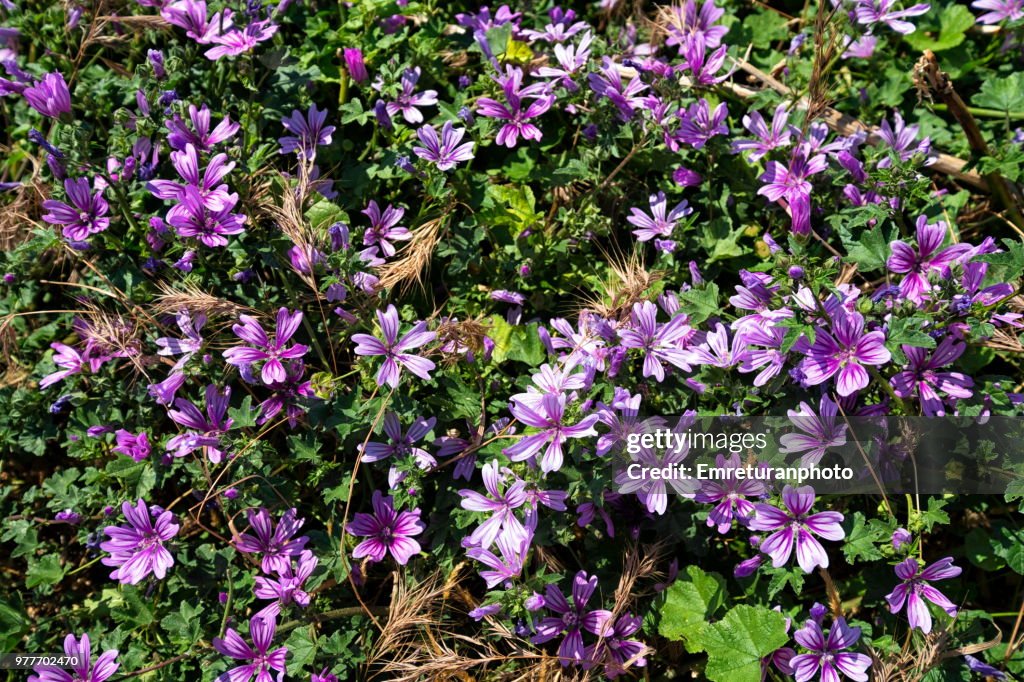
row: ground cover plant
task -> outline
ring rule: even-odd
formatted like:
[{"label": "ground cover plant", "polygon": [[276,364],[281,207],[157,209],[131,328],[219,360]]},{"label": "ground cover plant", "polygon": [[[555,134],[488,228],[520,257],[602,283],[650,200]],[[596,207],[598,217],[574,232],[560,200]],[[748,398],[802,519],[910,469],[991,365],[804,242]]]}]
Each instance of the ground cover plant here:
[{"label": "ground cover plant", "polygon": [[807,486],[712,484],[679,496],[661,486],[621,492],[609,461],[641,416],[793,415],[805,431],[782,449],[818,461],[843,439],[845,417],[1012,417],[1021,414],[1024,238],[1024,4],[1019,0],[911,3],[883,0],[524,3],[501,5],[419,1],[0,0],[0,451],[0,652],[78,653],[79,666],[0,672],[8,680],[539,680],[543,679],[876,680],[1012,679],[1024,674],[1024,542],[1017,486],[999,495],[825,495]]}]

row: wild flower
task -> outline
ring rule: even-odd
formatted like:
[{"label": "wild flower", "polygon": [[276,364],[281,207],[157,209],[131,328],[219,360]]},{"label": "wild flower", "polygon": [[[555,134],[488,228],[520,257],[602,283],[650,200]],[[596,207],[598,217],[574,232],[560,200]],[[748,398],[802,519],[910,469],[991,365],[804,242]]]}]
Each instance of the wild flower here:
[{"label": "wild flower", "polygon": [[234,539],[233,543],[238,552],[261,554],[261,570],[266,574],[281,573],[290,570],[292,557],[300,556],[309,538],[305,536],[295,537],[306,521],[298,517],[296,508],[287,509],[275,526],[268,509],[260,508],[259,510],[249,509],[246,513],[251,533],[243,533]]},{"label": "wild flower", "polygon": [[223,352],[225,360],[236,367],[251,366],[261,363],[260,376],[266,385],[285,382],[288,376],[284,361],[294,361],[305,355],[310,348],[302,344],[288,344],[302,322],[303,315],[301,311],[290,312],[283,307],[278,310],[276,321],[276,329],[272,340],[257,320],[249,315],[239,315],[239,324],[233,325],[232,330],[238,338],[251,345],[233,347]]},{"label": "wild flower", "polygon": [[421,546],[413,537],[423,533],[425,526],[420,519],[420,509],[415,509],[410,512],[394,510],[392,497],[384,497],[380,490],[375,490],[372,497],[373,514],[357,513],[347,527],[347,533],[359,537],[367,537],[353,551],[353,558],[369,557],[370,561],[381,562],[389,552],[399,565],[406,565],[410,559],[421,551]]},{"label": "wild flower", "polygon": [[815,500],[815,492],[811,486],[794,488],[786,484],[781,496],[784,509],[760,502],[755,507],[755,514],[748,527],[754,531],[773,531],[759,546],[760,551],[770,556],[774,567],[780,567],[787,564],[795,548],[798,564],[805,573],[810,573],[817,566],[828,568],[829,560],[824,548],[815,537],[816,535],[828,540],[839,541],[845,537],[845,532],[840,525],[844,515],[831,511],[809,514]]},{"label": "wild flower", "polygon": [[[270,682],[276,678],[277,682],[282,682],[286,670],[285,661],[289,650],[285,645],[271,651],[277,625],[275,615],[259,613],[249,620],[249,634],[252,640],[251,647],[234,628],[227,628],[223,638],[214,637],[212,641],[213,648],[223,655],[246,663],[231,669],[217,677],[217,682],[248,682],[255,676],[257,682]],[[270,671],[278,671],[276,676]]]},{"label": "wild flower", "polygon": [[94,195],[90,191],[90,181],[85,178],[69,178],[63,182],[69,204],[59,200],[49,199],[43,201],[42,206],[47,212],[41,218],[48,223],[62,226],[62,234],[70,241],[82,241],[94,234],[105,231],[109,226],[111,220],[107,217],[109,205],[103,196],[103,190],[97,191]]},{"label": "wild flower", "polygon": [[367,334],[354,334],[351,339],[357,343],[354,353],[363,356],[384,356],[384,361],[376,376],[378,386],[388,385],[392,388],[397,388],[403,367],[415,375],[424,380],[430,380],[430,372],[436,365],[428,359],[407,352],[433,341],[437,334],[426,330],[426,322],[419,321],[399,340],[399,318],[397,310],[392,304],[384,311],[377,310],[377,317],[383,339]]},{"label": "wild flower", "polygon": [[71,633],[65,637],[63,647],[66,656],[75,658],[78,662],[69,669],[46,665],[37,665],[33,667],[34,674],[28,677],[28,682],[104,682],[115,674],[120,669],[120,664],[117,660],[119,653],[117,649],[105,650],[93,664],[91,643],[88,633],[83,633],[79,640]]},{"label": "wild flower", "polygon": [[505,75],[497,79],[504,93],[506,104],[484,96],[477,101],[477,110],[480,115],[491,118],[496,118],[503,124],[496,138],[496,143],[511,148],[516,147],[519,138],[538,141],[542,138],[541,130],[529,121],[545,113],[554,104],[555,96],[548,91],[547,83],[536,83],[522,87],[523,71],[517,67],[509,66]]},{"label": "wild flower", "polygon": [[927,607],[926,600],[938,606],[951,616],[955,616],[958,611],[957,606],[938,590],[928,583],[952,578],[961,575],[962,569],[953,565],[953,559],[947,556],[922,569],[916,557],[909,557],[895,566],[895,573],[902,582],[893,589],[886,597],[891,613],[898,613],[906,606],[908,620],[911,628],[918,628],[925,634],[931,633],[932,617]]},{"label": "wild flower", "polygon": [[110,554],[100,561],[107,566],[116,567],[109,577],[124,584],[137,584],[151,574],[160,581],[175,562],[173,557],[163,544],[178,534],[179,526],[175,521],[172,512],[164,510],[157,513],[156,507],[152,509],[140,498],[134,506],[129,502],[124,502],[121,508],[128,525],[124,526],[108,525],[103,531],[110,539],[100,544],[100,549]]}]

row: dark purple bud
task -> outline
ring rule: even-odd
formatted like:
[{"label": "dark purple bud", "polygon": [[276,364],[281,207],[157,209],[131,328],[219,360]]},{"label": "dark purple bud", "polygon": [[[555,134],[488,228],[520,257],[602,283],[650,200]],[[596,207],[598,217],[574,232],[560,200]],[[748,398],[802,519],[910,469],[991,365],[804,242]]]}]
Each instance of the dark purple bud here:
[{"label": "dark purple bud", "polygon": [[471,111],[468,106],[462,106],[458,112],[458,118],[468,125],[472,125],[475,119]]},{"label": "dark purple bud", "polygon": [[379,126],[383,129],[389,131],[393,130],[393,124],[390,115],[387,111],[385,102],[382,100],[377,100],[374,106],[374,114]]},{"label": "dark purple bud", "polygon": [[16,280],[16,276],[12,273],[8,272],[3,275],[3,279],[4,283],[9,285],[14,284]]},{"label": "dark purple bud", "polygon": [[218,601],[222,604],[226,604],[228,600],[228,594],[225,592],[219,592],[218,597]]},{"label": "dark purple bud", "polygon": [[598,128],[596,124],[591,123],[587,125],[583,128],[582,133],[585,138],[590,141],[596,140],[598,133]]},{"label": "dark purple bud", "polygon": [[50,154],[59,159],[64,159],[64,154],[59,149],[53,146],[37,129],[33,128],[29,131],[28,136],[29,140],[42,147]]},{"label": "dark purple bud", "polygon": [[332,250],[337,251],[347,251],[350,246],[350,234],[349,227],[344,222],[336,222],[328,228],[328,232],[331,242]]},{"label": "dark purple bud", "polygon": [[67,20],[67,28],[71,30],[75,29],[79,23],[83,13],[83,9],[78,6],[74,6],[68,11]]},{"label": "dark purple bud", "polygon": [[681,166],[673,172],[673,179],[679,186],[683,187],[698,186],[702,181],[702,176],[698,173],[686,167]]},{"label": "dark purple bud", "polygon": [[458,77],[458,86],[460,90],[464,90],[470,87],[472,80],[469,76],[464,74]]},{"label": "dark purple bud", "polygon": [[235,488],[230,488],[224,491],[224,495],[227,499],[232,500],[236,499],[239,495],[239,491]]},{"label": "dark purple bud", "polygon": [[166,108],[170,107],[171,104],[179,99],[177,92],[173,89],[161,91],[158,101],[159,105]]},{"label": "dark purple bud", "polygon": [[792,265],[788,270],[788,276],[792,279],[798,281],[803,279],[805,275],[805,272],[803,268],[797,265]]},{"label": "dark purple bud", "polygon": [[152,69],[155,77],[159,80],[165,79],[166,75],[164,56],[161,50],[149,50],[147,54]]},{"label": "dark purple bud", "polygon": [[49,407],[49,412],[52,414],[59,414],[70,408],[72,399],[70,395],[62,395]]},{"label": "dark purple bud", "polygon": [[191,272],[197,253],[193,250],[187,250],[178,261],[171,266],[183,272]]}]

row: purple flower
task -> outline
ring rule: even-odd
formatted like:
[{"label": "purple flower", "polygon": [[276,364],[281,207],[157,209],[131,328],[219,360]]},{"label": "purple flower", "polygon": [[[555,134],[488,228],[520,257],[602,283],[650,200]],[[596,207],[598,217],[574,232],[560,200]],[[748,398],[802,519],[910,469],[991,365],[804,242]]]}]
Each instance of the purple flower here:
[{"label": "purple flower", "polygon": [[699,86],[710,86],[721,82],[727,78],[729,74],[721,76],[716,75],[721,69],[725,61],[727,49],[725,45],[719,46],[708,58],[706,41],[702,37],[694,36],[685,40],[680,47],[680,51],[683,57],[685,67],[691,74],[692,83]]},{"label": "purple flower", "polygon": [[564,418],[567,399],[564,394],[545,393],[536,401],[522,400],[523,394],[513,397],[510,406],[511,413],[525,425],[540,429],[538,433],[526,435],[502,452],[513,461],[524,461],[532,458],[543,450],[540,465],[543,473],[560,470],[563,460],[563,445],[569,438],[580,438],[598,435],[593,427],[598,420],[598,415],[592,414],[585,417],[576,424],[570,426],[561,424]]},{"label": "purple flower", "polygon": [[728,112],[726,102],[721,102],[712,113],[706,99],[702,98],[696,102],[690,105],[683,115],[679,129],[675,135],[678,140],[690,145],[696,149],[700,149],[713,137],[719,135],[729,135],[729,130],[725,122]]},{"label": "purple flower", "polygon": [[954,399],[971,398],[973,382],[971,378],[959,372],[939,372],[935,370],[952,364],[966,351],[966,344],[956,340],[951,336],[946,336],[930,354],[922,348],[903,345],[902,348],[908,360],[908,368],[894,376],[891,380],[895,393],[901,398],[910,398],[916,394],[920,401],[923,413],[927,416],[945,416],[945,409],[940,392]]},{"label": "purple flower", "polygon": [[462,499],[461,506],[465,509],[476,512],[491,513],[490,517],[476,528],[467,539],[469,544],[487,549],[499,538],[508,538],[515,546],[527,536],[527,530],[515,515],[514,510],[522,506],[526,501],[525,482],[518,479],[503,492],[502,487],[505,475],[499,468],[497,460],[493,460],[482,467],[482,478],[489,497],[469,489],[458,490]]},{"label": "purple flower", "polygon": [[987,677],[991,677],[997,680],[1007,680],[1007,674],[971,655],[964,655],[966,665],[971,671]]},{"label": "purple flower", "polygon": [[223,355],[228,363],[240,368],[262,362],[261,379],[267,385],[285,382],[289,376],[282,360],[295,360],[305,355],[309,348],[302,344],[286,345],[297,330],[303,317],[301,310],[291,314],[287,308],[281,307],[278,312],[273,342],[256,319],[244,314],[239,316],[240,324],[233,325],[232,330],[235,335],[250,345],[234,347],[224,351]]},{"label": "purple flower", "polygon": [[288,651],[287,647],[282,646],[270,652],[277,625],[276,614],[261,612],[249,619],[249,633],[254,644],[250,647],[234,628],[227,628],[224,638],[216,637],[212,640],[213,647],[222,654],[234,659],[249,662],[244,665],[236,667],[218,676],[215,682],[247,682],[256,675],[256,682],[272,682],[275,678],[271,670],[279,671],[276,677],[277,682],[282,682],[286,670],[285,661]]},{"label": "purple flower", "polygon": [[[185,201],[188,187],[192,187],[199,196],[203,208],[212,212],[230,211],[238,203],[238,194],[229,194],[228,186],[220,182],[235,166],[235,162],[229,162],[226,154],[218,154],[211,159],[200,176],[198,152],[193,144],[186,143],[185,148],[171,153],[172,164],[185,183],[157,179],[149,182],[146,187],[156,198],[181,202]],[[175,213],[173,208],[167,219]]]},{"label": "purple flower", "polygon": [[631,216],[627,217],[627,222],[639,228],[632,233],[643,243],[657,237],[670,237],[678,222],[684,217],[693,213],[686,200],[681,200],[666,216],[667,204],[667,199],[664,193],[660,192],[649,197],[650,215],[635,207],[631,208]]},{"label": "purple flower", "polygon": [[231,391],[230,387],[225,387],[223,393],[219,392],[215,384],[206,386],[205,395],[206,415],[204,416],[196,406],[182,398],[177,398],[174,403],[177,409],[168,411],[168,416],[176,423],[185,427],[189,430],[172,438],[166,445],[167,451],[175,457],[183,457],[200,448],[207,448],[207,455],[212,463],[219,463],[225,454],[220,448],[220,436],[231,428],[233,420],[226,417]]},{"label": "purple flower", "polygon": [[351,78],[358,83],[362,83],[369,79],[369,75],[367,71],[362,50],[358,48],[344,48],[343,55],[348,72]]},{"label": "purple flower", "polygon": [[895,573],[902,581],[886,597],[891,612],[895,614],[900,612],[906,603],[908,620],[911,628],[920,628],[924,634],[930,633],[932,625],[932,617],[924,600],[927,600],[938,606],[951,616],[956,616],[958,607],[928,582],[948,579],[961,575],[962,569],[952,565],[953,559],[948,557],[939,560],[922,570],[915,557],[910,557],[895,566]]},{"label": "purple flower", "polygon": [[187,127],[181,117],[177,114],[165,122],[169,132],[167,139],[168,144],[175,150],[184,150],[188,144],[192,144],[198,151],[209,152],[214,145],[232,138],[237,132],[240,126],[226,117],[211,131],[211,112],[204,103],[198,110],[195,105],[189,105],[189,116],[194,132]]},{"label": "purple flower", "polygon": [[572,600],[571,605],[556,584],[547,585],[545,596],[545,607],[555,615],[546,617],[538,622],[536,628],[537,634],[530,639],[535,644],[545,643],[564,633],[565,637],[559,646],[558,655],[563,666],[584,662],[585,656],[582,634],[583,630],[601,636],[612,635],[611,621],[613,613],[602,609],[588,611],[586,605],[598,585],[597,576],[587,577],[586,571],[579,571],[574,578],[571,596]]},{"label": "purple flower", "polygon": [[187,36],[200,44],[209,44],[221,31],[229,28],[233,25],[232,18],[233,12],[228,9],[216,13],[208,19],[206,0],[176,0],[161,9],[161,16],[168,22],[185,30]]},{"label": "purple flower", "polygon": [[69,90],[62,74],[58,72],[44,74],[42,79],[33,85],[24,89],[22,93],[29,105],[43,115],[53,118],[57,118],[64,114],[71,114],[71,102]]},{"label": "purple flower", "polygon": [[892,535],[891,540],[893,548],[898,551],[905,545],[909,544],[913,541],[913,537],[910,532],[903,528],[898,528]]},{"label": "purple flower", "polygon": [[440,171],[447,171],[453,168],[459,163],[474,158],[472,141],[459,145],[466,131],[462,128],[454,129],[452,121],[448,121],[443,125],[440,140],[435,127],[428,125],[421,126],[416,132],[420,142],[425,146],[413,148],[413,152],[421,158],[434,163]]},{"label": "purple flower", "polygon": [[154,384],[149,385],[148,390],[149,395],[154,398],[158,404],[165,405],[169,405],[174,401],[177,392],[185,382],[186,378],[184,374],[180,372],[172,372],[164,381]]},{"label": "purple flower", "polygon": [[789,662],[797,682],[808,682],[820,672],[820,682],[838,682],[841,673],[858,682],[867,682],[868,678],[866,672],[872,662],[870,657],[864,654],[844,651],[856,644],[862,634],[860,628],[848,626],[844,618],[837,618],[833,623],[826,638],[819,623],[813,619],[807,621],[804,627],[794,633],[794,639],[810,652],[794,656]]},{"label": "purple flower", "polygon": [[111,449],[113,451],[128,456],[137,462],[143,461],[149,456],[151,449],[147,434],[144,430],[135,435],[124,429],[120,429],[116,431],[115,436],[117,445]]},{"label": "purple flower", "polygon": [[182,310],[176,316],[176,322],[184,338],[162,337],[155,340],[155,344],[160,348],[157,355],[166,356],[182,355],[170,371],[179,372],[191,358],[202,348],[203,338],[200,333],[207,320],[206,316],[202,314],[197,314],[194,320],[188,310]]},{"label": "purple flower", "polygon": [[930,10],[931,6],[925,3],[917,4],[904,10],[892,11],[897,0],[857,0],[857,5],[853,12],[858,23],[871,26],[877,23],[883,23],[893,30],[902,34],[909,34],[915,32],[915,26],[903,18],[925,14]]},{"label": "purple flower", "polygon": [[194,237],[207,247],[221,247],[227,245],[228,241],[225,237],[243,232],[246,215],[231,213],[233,202],[219,210],[208,210],[199,187],[190,184],[185,186],[181,202],[170,209],[167,216],[167,222],[174,227],[178,235],[185,238]]},{"label": "purple flower", "polygon": [[478,573],[485,581],[489,589],[501,584],[511,585],[510,580],[520,575],[532,538],[532,531],[528,531],[521,538],[508,534],[500,535],[495,539],[501,556],[496,555],[484,546],[473,547],[467,550],[467,556],[486,565],[490,570],[482,570]]},{"label": "purple flower", "polygon": [[716,456],[716,467],[721,471],[729,472],[723,480],[708,480],[702,481],[701,489],[694,498],[696,502],[713,504],[717,505],[710,512],[706,522],[708,527],[716,527],[719,533],[724,534],[730,531],[734,515],[741,525],[746,525],[755,512],[755,506],[746,498],[763,496],[766,492],[765,484],[760,481],[737,477],[734,473],[741,469],[747,469],[736,452],[727,459],[720,454]]},{"label": "purple flower", "polygon": [[846,444],[846,424],[835,424],[839,406],[827,396],[822,396],[819,405],[819,414],[815,414],[813,408],[805,402],[800,402],[798,411],[788,410],[789,420],[801,433],[786,433],[779,438],[780,452],[788,454],[801,453],[801,465],[806,466],[818,464],[829,448],[838,448]]},{"label": "purple flower", "polygon": [[297,110],[293,110],[290,116],[283,118],[280,122],[290,134],[277,139],[281,146],[279,153],[283,154],[294,153],[304,159],[313,159],[316,155],[316,147],[330,144],[335,127],[324,125],[328,113],[327,110],[319,111],[314,103],[304,116]]},{"label": "purple flower", "polygon": [[705,0],[698,9],[698,4],[696,0],[687,0],[685,4],[669,6],[670,13],[667,22],[668,36],[665,44],[669,46],[677,45],[681,54],[685,48],[686,44],[694,39],[700,39],[709,48],[716,48],[721,44],[721,40],[728,31],[727,27],[714,24],[724,15],[724,10],[716,6],[713,0]]},{"label": "purple flower", "polygon": [[435,464],[434,459],[424,450],[413,445],[428,434],[436,423],[436,418],[425,419],[417,417],[404,435],[398,417],[395,413],[390,412],[385,415],[383,429],[389,440],[389,443],[368,442],[362,452],[362,461],[367,462],[375,462],[391,457],[411,455],[418,460],[429,460],[431,467]]},{"label": "purple flower", "polygon": [[[929,155],[931,148],[930,138],[926,137],[917,143],[918,125],[906,125],[900,114],[897,111],[894,115],[895,125],[891,127],[887,119],[883,119],[878,132],[878,136],[891,147],[892,151],[896,152],[901,161],[907,161],[916,154]],[[892,161],[889,157],[878,162],[878,168],[886,168],[891,166]],[[931,162],[926,161],[925,165]]]},{"label": "purple flower", "polygon": [[56,351],[52,358],[53,362],[61,369],[44,377],[39,383],[39,388],[43,389],[67,377],[80,372],[85,368],[87,359],[83,354],[73,348],[58,342],[53,342],[50,347]]},{"label": "purple flower", "polygon": [[371,200],[366,209],[360,211],[370,219],[371,224],[364,234],[363,239],[365,246],[371,246],[378,244],[386,257],[394,256],[396,248],[390,241],[406,241],[412,238],[412,234],[406,227],[398,225],[405,213],[405,208],[395,207],[390,204],[382,211],[375,200]]},{"label": "purple flower", "polygon": [[255,578],[254,594],[257,598],[274,600],[282,606],[295,603],[302,607],[308,606],[311,597],[301,588],[319,563],[316,557],[310,550],[303,550],[299,556],[297,567],[293,567],[291,562],[286,563],[284,570],[276,570],[276,579],[259,576]]},{"label": "purple flower", "polygon": [[758,178],[766,184],[756,192],[771,201],[785,200],[787,209],[792,221],[792,230],[797,234],[805,235],[810,233],[811,184],[806,178],[823,171],[828,167],[825,155],[819,154],[808,159],[801,149],[793,154],[789,167],[774,161],[769,161],[766,166],[766,171]]},{"label": "purple flower", "polygon": [[421,546],[412,536],[420,535],[425,529],[418,508],[410,512],[395,512],[392,498],[383,496],[380,490],[375,490],[372,498],[373,514],[357,513],[346,529],[350,535],[368,537],[353,549],[353,558],[369,557],[372,562],[381,562],[389,551],[398,564],[405,565],[415,555],[421,551]]},{"label": "purple flower", "polygon": [[293,507],[284,513],[275,527],[268,510],[263,507],[258,510],[250,509],[246,513],[253,534],[243,533],[234,540],[234,547],[241,553],[262,553],[261,568],[265,574],[282,573],[290,570],[292,556],[300,556],[309,538],[306,536],[294,537],[304,524],[304,519],[297,518],[297,510]]},{"label": "purple flower", "polygon": [[325,668],[319,673],[314,673],[311,675],[310,682],[338,682],[338,678],[333,674],[329,672],[329,668]]},{"label": "purple flower", "polygon": [[644,354],[643,377],[654,376],[659,383],[664,380],[665,374],[662,362],[667,362],[684,371],[691,371],[689,354],[685,349],[696,332],[688,323],[688,317],[684,314],[676,315],[667,323],[660,325],[656,322],[657,306],[649,301],[634,303],[631,314],[631,328],[618,330],[622,347],[642,349]]},{"label": "purple flower", "polygon": [[590,57],[590,47],[592,40],[592,35],[589,31],[582,36],[578,45],[567,45],[559,44],[554,46],[554,55],[559,67],[543,66],[536,71],[536,75],[545,78],[557,78],[554,82],[572,92],[576,92],[579,86],[575,82],[572,77],[585,67]]},{"label": "purple flower", "polygon": [[969,244],[955,244],[941,249],[947,230],[946,222],[928,223],[926,216],[921,215],[916,222],[917,250],[902,241],[894,241],[889,244],[892,254],[885,263],[890,271],[905,275],[899,286],[903,296],[917,304],[921,303],[932,288],[928,278],[929,272],[935,272],[945,275],[951,263],[971,249]]},{"label": "purple flower", "polygon": [[66,509],[57,513],[54,518],[57,521],[62,521],[72,525],[78,525],[82,520],[82,516],[71,509]]},{"label": "purple flower", "polygon": [[783,509],[761,503],[756,505],[756,512],[748,527],[755,531],[775,531],[762,541],[759,549],[770,556],[774,567],[780,567],[787,563],[795,547],[798,563],[805,573],[811,573],[816,566],[827,568],[829,564],[828,555],[814,534],[828,540],[839,541],[845,537],[845,532],[840,525],[844,515],[837,512],[829,511],[808,515],[815,501],[814,488],[807,486],[796,488],[786,485],[782,493]]},{"label": "purple flower", "polygon": [[389,305],[386,311],[377,310],[377,317],[384,341],[368,334],[354,334],[351,339],[357,343],[355,354],[365,356],[384,356],[384,361],[376,376],[378,386],[388,385],[397,389],[402,369],[406,368],[415,375],[424,380],[430,380],[429,373],[436,365],[428,359],[406,352],[422,346],[436,339],[436,333],[427,331],[425,321],[416,322],[412,329],[399,339],[399,318],[397,310],[393,305]]},{"label": "purple flower", "polygon": [[643,619],[628,613],[619,617],[598,643],[587,646],[585,650],[583,667],[586,671],[601,663],[604,664],[604,675],[610,680],[626,673],[628,662],[630,667],[644,667],[647,661],[642,655],[647,648],[641,641],[627,639],[641,628]]},{"label": "purple flower", "polygon": [[108,228],[110,221],[106,216],[110,207],[100,191],[90,195],[90,181],[85,178],[69,179],[63,182],[67,197],[70,201],[71,205],[61,201],[49,199],[42,202],[42,208],[49,212],[43,215],[42,219],[49,223],[63,226],[62,233],[66,239],[73,241],[83,241],[93,234],[101,232]]},{"label": "purple flower", "polygon": [[819,385],[837,374],[836,389],[840,396],[846,397],[866,387],[869,382],[869,375],[864,365],[881,365],[890,361],[891,353],[885,346],[885,334],[880,331],[864,332],[864,317],[857,312],[849,313],[840,308],[833,314],[831,332],[823,328],[816,331],[814,342],[806,352],[807,356],[800,365],[807,385]]},{"label": "purple flower", "polygon": [[624,75],[621,66],[612,61],[609,57],[605,57],[600,71],[589,73],[588,79],[589,85],[596,95],[609,99],[618,108],[620,120],[627,121],[631,119],[636,109],[643,105],[643,98],[638,95],[649,88],[643,82],[638,74],[634,74],[628,83],[624,82]]},{"label": "purple flower", "polygon": [[[490,98],[484,97],[477,100],[478,114],[505,122],[496,138],[496,143],[511,148],[515,147],[520,136],[525,140],[539,141],[542,136],[540,129],[528,120],[538,117],[548,110],[554,102],[555,96],[549,92],[547,83],[536,83],[522,88],[523,73],[520,68],[509,66],[506,75],[502,78],[497,79],[503,89],[507,105]],[[529,105],[524,108],[525,100],[533,100]]]},{"label": "purple flower", "polygon": [[105,651],[97,659],[94,665],[91,661],[91,644],[88,634],[83,633],[80,640],[75,639],[74,634],[68,634],[64,641],[64,652],[67,656],[76,658],[78,663],[69,670],[56,667],[41,665],[34,666],[33,670],[34,674],[28,677],[28,682],[103,682],[116,673],[121,664],[116,661],[119,652],[115,649]]},{"label": "purple flower", "polygon": [[204,53],[209,60],[217,60],[224,56],[235,56],[252,50],[258,43],[268,40],[277,32],[278,26],[269,20],[251,22],[242,30],[234,29],[212,38],[210,42],[216,45]]},{"label": "purple flower", "polygon": [[756,136],[755,140],[740,139],[733,142],[732,147],[733,153],[748,151],[747,160],[751,162],[756,161],[772,150],[789,145],[792,129],[787,125],[788,115],[785,104],[780,104],[776,109],[773,116],[771,128],[769,129],[760,113],[756,111],[751,112],[743,117],[743,124],[745,128]]},{"label": "purple flower", "polygon": [[866,34],[855,40],[849,36],[845,36],[845,49],[841,56],[844,59],[856,58],[869,59],[873,56],[877,43],[877,37],[870,34]]},{"label": "purple flower", "polygon": [[394,118],[400,111],[407,123],[418,124],[423,122],[423,116],[417,107],[437,104],[437,92],[433,90],[426,90],[420,93],[413,92],[421,74],[421,70],[418,66],[413,68],[406,69],[401,78],[401,90],[395,102],[387,102],[386,107],[387,114]]},{"label": "purple flower", "polygon": [[162,511],[153,522],[148,505],[140,498],[134,508],[130,502],[124,502],[121,508],[129,526],[107,526],[103,532],[111,539],[100,544],[100,549],[111,554],[100,561],[103,565],[117,567],[109,576],[113,579],[118,580],[123,584],[138,584],[151,573],[158,579],[163,579],[175,560],[163,544],[177,534],[179,527],[170,511]]},{"label": "purple flower", "polygon": [[987,24],[994,24],[1006,21],[1015,21],[1024,17],[1024,0],[975,0],[971,4],[972,7],[979,10],[986,10],[988,11],[977,18],[978,23]]}]

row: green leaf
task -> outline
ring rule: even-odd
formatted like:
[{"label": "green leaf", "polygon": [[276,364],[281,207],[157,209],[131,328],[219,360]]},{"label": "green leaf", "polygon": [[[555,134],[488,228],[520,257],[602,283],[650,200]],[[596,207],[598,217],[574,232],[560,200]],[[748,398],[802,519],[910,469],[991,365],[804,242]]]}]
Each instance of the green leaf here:
[{"label": "green leaf", "polygon": [[939,16],[939,27],[937,36],[931,36],[935,32],[920,29],[902,37],[914,48],[919,51],[927,50],[938,51],[948,50],[959,45],[964,41],[966,32],[974,25],[975,19],[971,12],[965,7],[959,4],[953,3],[945,7]]},{"label": "green leaf", "polygon": [[998,557],[1002,558],[1011,569],[1017,573],[1024,575],[1024,533],[1002,526],[998,538],[993,538],[993,551]]},{"label": "green leaf", "polygon": [[287,667],[288,674],[297,676],[304,673],[304,668],[314,660],[317,652],[316,636],[312,627],[300,627],[293,631],[285,643],[290,652]]},{"label": "green leaf", "polygon": [[686,576],[682,576],[667,589],[665,603],[661,606],[658,633],[671,640],[685,640],[688,650],[695,652],[701,650],[702,632],[709,620],[725,602],[725,580],[717,573],[706,573],[696,565],[687,566]]},{"label": "green leaf", "polygon": [[307,210],[305,215],[311,226],[316,230],[324,232],[335,222],[347,222],[349,219],[347,213],[335,204],[325,199],[321,199]]},{"label": "green leaf", "polygon": [[721,621],[707,626],[704,635],[705,649],[710,657],[704,673],[712,682],[747,682],[761,678],[761,659],[786,644],[789,638],[786,632],[786,619],[781,613],[764,607],[738,605],[729,611]]},{"label": "green leaf", "polygon": [[995,109],[1002,111],[1019,111],[1024,109],[1024,73],[1018,72],[1008,76],[990,78],[983,81],[979,92],[972,98],[972,102],[979,107]]},{"label": "green leaf", "polygon": [[713,282],[709,282],[703,287],[690,289],[680,294],[680,310],[689,315],[691,324],[700,324],[713,315],[719,314],[719,287]]},{"label": "green leaf", "polygon": [[895,232],[894,227],[886,230],[884,225],[863,230],[858,239],[854,238],[846,226],[840,227],[840,236],[848,254],[844,261],[856,264],[860,272],[869,272],[879,270],[884,266],[890,254],[889,243],[895,239]]},{"label": "green leaf", "polygon": [[875,544],[884,538],[876,527],[868,526],[862,512],[855,512],[851,529],[847,529],[847,537],[842,546],[842,550],[847,560],[851,563],[858,561],[871,561],[881,559],[883,555]]},{"label": "green leaf", "polygon": [[545,350],[539,336],[537,324],[518,325],[514,326],[509,324],[505,319],[498,315],[494,315],[490,318],[491,324],[490,337],[496,343],[491,359],[497,364],[509,360],[521,361],[531,366],[538,366],[545,359]]},{"label": "green leaf", "polygon": [[50,554],[44,556],[40,559],[29,566],[26,576],[26,587],[33,588],[41,585],[48,586],[58,583],[64,577],[64,570],[60,563],[59,557],[54,554]]},{"label": "green leaf", "polygon": [[161,620],[161,626],[170,634],[173,641],[181,645],[190,646],[200,639],[202,621],[198,617],[204,609],[202,605],[193,606],[185,601],[180,604],[178,612],[169,614]]}]

